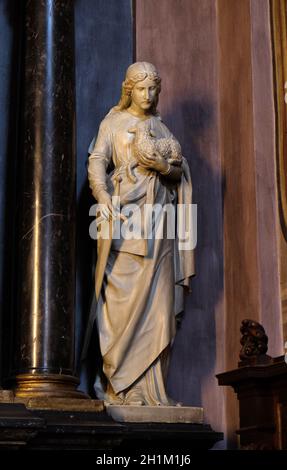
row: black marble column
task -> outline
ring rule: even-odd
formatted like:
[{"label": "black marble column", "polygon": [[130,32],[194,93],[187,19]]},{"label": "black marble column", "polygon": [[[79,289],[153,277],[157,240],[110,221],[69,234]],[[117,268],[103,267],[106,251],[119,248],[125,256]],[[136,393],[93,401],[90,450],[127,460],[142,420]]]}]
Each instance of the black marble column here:
[{"label": "black marble column", "polygon": [[75,105],[74,62],[74,0],[25,0],[25,15],[22,88],[22,144],[20,148],[19,216],[20,220],[18,233],[19,241],[17,298],[18,306],[16,377],[16,395],[20,397],[35,396],[72,397],[83,397],[76,389],[79,382],[74,375],[74,308],[75,286]]}]

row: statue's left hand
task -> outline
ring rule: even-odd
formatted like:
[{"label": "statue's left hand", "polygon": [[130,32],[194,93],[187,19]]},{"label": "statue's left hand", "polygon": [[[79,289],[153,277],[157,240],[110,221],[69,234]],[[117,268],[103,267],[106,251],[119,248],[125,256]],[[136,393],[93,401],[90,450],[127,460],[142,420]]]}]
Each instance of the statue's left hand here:
[{"label": "statue's left hand", "polygon": [[169,165],[167,161],[161,156],[159,152],[155,151],[152,155],[141,155],[140,159],[139,160],[139,165],[149,169],[155,170],[159,172],[163,172],[167,171]]}]

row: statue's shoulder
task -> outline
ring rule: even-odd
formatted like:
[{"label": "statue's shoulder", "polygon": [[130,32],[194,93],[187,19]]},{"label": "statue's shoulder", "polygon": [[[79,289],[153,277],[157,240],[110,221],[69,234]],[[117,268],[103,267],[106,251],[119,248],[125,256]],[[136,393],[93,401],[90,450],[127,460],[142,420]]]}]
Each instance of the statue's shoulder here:
[{"label": "statue's shoulder", "polygon": [[123,117],[123,113],[120,111],[114,108],[112,108],[107,114],[102,121],[101,124],[104,127],[108,127],[112,128],[114,124],[121,120]]},{"label": "statue's shoulder", "polygon": [[108,130],[111,122],[111,118],[110,111],[102,120],[100,123],[100,127],[102,131],[106,129]]},{"label": "statue's shoulder", "polygon": [[97,133],[90,144],[88,151],[89,154],[91,154],[98,139],[110,141],[112,137],[112,127],[113,129],[112,115],[111,111],[109,111],[107,115],[103,118],[98,127],[98,131]]}]

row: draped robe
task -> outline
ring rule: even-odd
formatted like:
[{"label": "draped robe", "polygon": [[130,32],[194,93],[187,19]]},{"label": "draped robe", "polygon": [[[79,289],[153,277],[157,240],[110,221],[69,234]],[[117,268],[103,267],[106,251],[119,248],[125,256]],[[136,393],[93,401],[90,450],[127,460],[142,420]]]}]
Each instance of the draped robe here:
[{"label": "draped robe", "polygon": [[[92,326],[96,320],[103,363],[103,370],[113,391],[114,395],[129,403],[127,398],[135,386],[139,390],[145,404],[171,404],[165,392],[163,363],[167,356],[166,353],[173,340],[176,330],[175,316],[183,311],[183,301],[184,287],[188,288],[190,277],[194,274],[193,249],[180,251],[178,237],[170,239],[165,236],[157,239],[154,235],[150,238],[130,239],[119,238],[111,240],[100,294],[95,307],[91,313],[86,339],[87,347]],[[181,181],[176,185],[155,171],[138,166],[132,171],[137,181],[132,181],[128,176],[127,167],[134,160],[133,149],[134,133],[128,131],[137,126],[141,119],[131,114],[127,110],[121,111],[112,110],[101,123],[97,139],[92,143],[88,169],[90,187],[96,199],[101,190],[106,190],[112,195],[115,191],[115,176],[121,176],[118,191],[121,207],[128,213],[129,204],[136,204],[142,221],[144,204],[172,205],[177,210],[177,204],[191,204],[191,179],[187,162],[183,157],[183,170]],[[156,138],[170,137],[171,133],[158,116],[150,116],[152,130]],[[112,398],[105,394],[99,381],[95,381],[95,386],[98,396],[112,402]],[[168,221],[167,214],[164,210],[160,215],[165,231]],[[106,242],[98,239],[98,256]],[[112,162],[114,170],[108,174],[107,169]]]}]

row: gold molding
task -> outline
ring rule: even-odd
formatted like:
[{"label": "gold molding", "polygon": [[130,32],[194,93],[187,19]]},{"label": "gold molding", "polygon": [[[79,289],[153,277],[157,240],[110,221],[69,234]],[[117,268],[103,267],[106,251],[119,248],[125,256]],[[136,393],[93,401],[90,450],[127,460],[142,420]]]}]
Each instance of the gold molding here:
[{"label": "gold molding", "polygon": [[273,50],[273,60],[274,88],[276,115],[276,143],[277,165],[277,177],[278,185],[279,207],[282,231],[287,241],[287,105],[286,101],[287,93],[287,0],[270,0],[271,21]]}]

